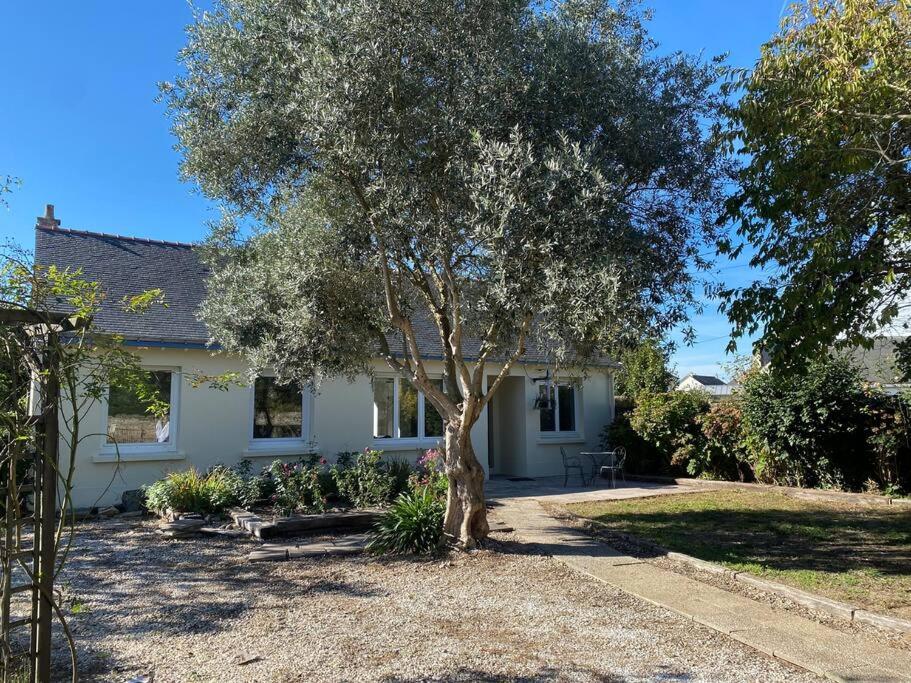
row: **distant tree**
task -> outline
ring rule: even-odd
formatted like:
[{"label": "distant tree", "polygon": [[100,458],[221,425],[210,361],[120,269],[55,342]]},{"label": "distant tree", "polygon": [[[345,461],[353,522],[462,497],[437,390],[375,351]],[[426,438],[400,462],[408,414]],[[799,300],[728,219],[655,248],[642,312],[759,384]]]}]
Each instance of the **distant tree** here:
[{"label": "distant tree", "polygon": [[[532,337],[557,365],[573,365],[580,373],[595,356],[681,322],[693,300],[693,271],[718,216],[724,160],[706,132],[721,103],[712,90],[718,67],[684,55],[657,57],[633,2],[596,0],[455,2],[440,0],[223,0],[189,27],[189,43],[179,56],[186,74],[163,88],[183,157],[182,172],[256,228],[246,240],[230,219],[210,239],[213,273],[202,315],[223,349],[245,354],[254,368],[269,366],[283,379],[313,384],[323,377],[364,373],[377,355],[425,396],[445,423],[445,467],[450,483],[444,529],[447,538],[469,548],[488,533],[483,490],[484,472],[474,453],[470,431]],[[442,387],[431,379],[415,327],[423,318],[433,325],[448,382]]]},{"label": "distant tree", "polygon": [[641,392],[660,393],[668,391],[675,380],[675,376],[668,368],[668,352],[657,341],[649,339],[622,353],[619,358],[622,366],[615,379],[615,394],[634,400]]},{"label": "distant tree", "polygon": [[730,141],[748,159],[739,175],[739,189],[729,203],[729,213],[745,243],[722,247],[737,255],[746,243],[755,250],[750,263],[772,274],[744,288],[728,290],[726,309],[734,326],[734,338],[762,330],[764,343],[779,371],[797,368],[829,346],[867,345],[886,326],[906,321],[911,283],[911,58],[911,3],[891,0],[810,0],[794,4],[779,33],[763,49],[753,71],[740,74],[734,85],[742,89],[740,101],[731,111]]}]

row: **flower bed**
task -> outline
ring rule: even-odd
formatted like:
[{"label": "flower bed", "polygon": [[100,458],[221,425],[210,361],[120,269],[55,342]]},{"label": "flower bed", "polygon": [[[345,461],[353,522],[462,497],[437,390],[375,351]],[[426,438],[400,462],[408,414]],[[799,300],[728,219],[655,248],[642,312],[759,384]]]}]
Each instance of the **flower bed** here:
[{"label": "flower bed", "polygon": [[340,453],[334,465],[317,455],[289,463],[276,460],[257,474],[253,474],[251,462],[245,461],[234,467],[218,466],[202,474],[194,469],[172,473],[145,489],[147,508],[169,520],[205,516],[209,519],[229,512],[235,526],[261,538],[309,532],[375,528],[378,539],[371,547],[377,552],[433,552],[442,534],[443,503],[448,489],[448,480],[442,470],[442,457],[438,450],[427,451],[414,466],[402,461],[384,461],[381,451],[366,449],[359,453]]}]

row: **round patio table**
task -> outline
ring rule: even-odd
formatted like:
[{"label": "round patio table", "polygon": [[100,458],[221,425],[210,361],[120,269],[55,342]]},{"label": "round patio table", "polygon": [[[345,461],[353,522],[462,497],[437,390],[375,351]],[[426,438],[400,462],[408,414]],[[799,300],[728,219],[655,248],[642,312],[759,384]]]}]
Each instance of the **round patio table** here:
[{"label": "round patio table", "polygon": [[[593,483],[595,479],[600,473],[601,467],[609,464],[613,465],[614,450],[609,451],[589,452],[580,452],[580,455],[588,457],[592,463],[592,471],[591,480]],[[612,477],[611,482],[612,487],[615,485]]]}]

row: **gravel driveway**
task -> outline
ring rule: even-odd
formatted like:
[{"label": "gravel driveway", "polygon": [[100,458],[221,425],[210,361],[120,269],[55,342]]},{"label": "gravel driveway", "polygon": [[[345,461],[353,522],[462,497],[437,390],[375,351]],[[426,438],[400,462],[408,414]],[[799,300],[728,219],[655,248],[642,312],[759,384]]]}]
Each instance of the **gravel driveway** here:
[{"label": "gravel driveway", "polygon": [[75,551],[65,574],[65,595],[88,609],[69,618],[80,647],[82,679],[123,682],[137,675],[154,673],[154,681],[622,681],[808,681],[816,678],[768,658],[714,632],[569,570],[549,558],[524,554],[524,547],[506,535],[491,543],[491,550],[434,561],[386,561],[366,557],[253,564],[244,561],[254,542],[218,539],[166,540],[157,535],[151,522],[102,521],[79,526]]}]

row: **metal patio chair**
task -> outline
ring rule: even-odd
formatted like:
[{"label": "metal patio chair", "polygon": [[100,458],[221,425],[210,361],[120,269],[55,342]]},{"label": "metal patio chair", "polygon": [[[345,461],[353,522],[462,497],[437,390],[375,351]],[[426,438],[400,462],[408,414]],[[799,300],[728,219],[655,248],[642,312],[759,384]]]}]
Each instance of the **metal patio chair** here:
[{"label": "metal patio chair", "polygon": [[609,457],[600,468],[600,475],[603,476],[609,475],[611,480],[611,488],[615,487],[616,483],[616,476],[618,472],[625,484],[624,466],[626,455],[626,451],[624,447],[616,447],[611,453]]},{"label": "metal patio chair", "polygon": [[568,479],[570,470],[578,470],[583,486],[587,484],[585,477],[585,472],[581,456],[579,455],[568,455],[562,445],[560,448],[564,470],[564,487],[568,487]]}]

